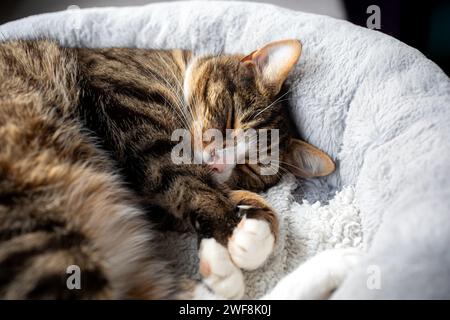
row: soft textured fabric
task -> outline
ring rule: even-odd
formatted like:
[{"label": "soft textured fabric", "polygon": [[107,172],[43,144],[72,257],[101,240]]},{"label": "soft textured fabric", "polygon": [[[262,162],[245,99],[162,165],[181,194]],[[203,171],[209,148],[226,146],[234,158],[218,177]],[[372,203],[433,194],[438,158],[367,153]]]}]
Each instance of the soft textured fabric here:
[{"label": "soft textured fabric", "polygon": [[[322,204],[318,201],[311,203],[304,199],[300,204],[294,200],[294,191],[299,185],[294,176],[286,175],[279,184],[263,194],[277,212],[280,226],[280,234],[274,252],[265,264],[260,268],[254,271],[244,273],[246,287],[245,298],[260,298],[265,294],[270,292],[284,276],[293,271],[302,263],[321,251],[334,248],[355,247],[362,248],[362,231],[358,209],[355,204],[354,191],[351,187],[345,187],[330,200],[329,204]],[[198,273],[197,244],[196,238],[187,234],[183,235],[169,232],[161,235],[160,240],[167,248],[168,257],[177,261],[177,267],[196,279],[201,279]],[[213,296],[205,296],[209,298],[218,298]]]},{"label": "soft textured fabric", "polygon": [[[300,134],[304,139],[328,152],[338,163],[337,171],[329,177],[301,182],[291,196],[291,190],[297,183],[289,177],[272,191],[283,204],[276,204],[282,218],[283,239],[274,256],[261,270],[246,275],[249,283],[248,296],[257,297],[274,285],[279,277],[312,254],[311,247],[302,247],[304,243],[315,240],[302,238],[301,232],[307,232],[309,236],[324,234],[316,249],[329,245],[352,245],[358,243],[359,225],[366,254],[362,266],[351,272],[333,298],[450,298],[450,141],[450,80],[436,65],[416,50],[386,35],[327,17],[292,11],[265,4],[208,1],[159,4],[133,8],[94,9],[62,12],[32,17],[0,26],[0,33],[4,39],[49,37],[60,40],[63,45],[97,47],[119,46],[152,48],[181,48],[210,53],[248,53],[270,41],[287,38],[299,38],[303,43],[303,52],[299,64],[289,78],[292,87],[291,110]],[[344,232],[338,233],[339,241],[332,234],[320,229],[322,214],[328,224],[337,217],[338,226],[353,225],[346,242]],[[296,204],[292,199],[331,200],[336,191],[342,191],[328,206],[312,208],[307,204]],[[379,270],[380,287],[366,285],[373,270]],[[343,206],[339,205],[352,189],[355,197]],[[192,257],[195,252],[186,250],[187,257]],[[314,216],[309,209],[321,215],[310,221]],[[308,223],[316,231],[308,232]],[[335,214],[329,208],[338,208]]]}]

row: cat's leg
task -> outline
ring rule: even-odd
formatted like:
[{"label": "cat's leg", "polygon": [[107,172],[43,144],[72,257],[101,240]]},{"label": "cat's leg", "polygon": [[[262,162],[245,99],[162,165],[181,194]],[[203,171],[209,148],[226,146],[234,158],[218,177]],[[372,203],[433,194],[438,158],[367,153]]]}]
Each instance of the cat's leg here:
[{"label": "cat's leg", "polygon": [[263,198],[256,194],[248,191],[240,190],[231,192],[229,196],[233,204],[237,206],[241,217],[239,224],[235,227],[230,237],[226,246],[220,243],[214,238],[203,239],[200,244],[199,254],[200,260],[200,272],[204,278],[204,282],[216,293],[225,298],[233,299],[237,299],[243,296],[245,289],[243,274],[240,268],[248,270],[254,270],[263,264],[273,251],[278,231],[278,221],[275,212]]},{"label": "cat's leg", "polygon": [[200,273],[202,274],[205,284],[209,287],[217,294],[224,298],[231,299],[238,299],[242,297],[245,289],[244,280],[242,272],[232,261],[229,253],[226,247],[217,242],[214,238],[202,239],[199,250],[200,264]]},{"label": "cat's leg", "polygon": [[238,207],[242,217],[240,222],[234,230],[232,235],[228,242],[228,249],[232,260],[238,267],[248,270],[253,270],[261,266],[267,259],[273,251],[278,232],[278,220],[273,208],[260,196],[252,192],[241,190],[231,191],[230,197],[232,201]]},{"label": "cat's leg", "polygon": [[205,284],[217,294],[223,298],[236,299],[243,297],[245,286],[242,271],[233,263],[227,248],[227,243],[240,219],[234,203],[230,198],[228,190],[208,177],[208,171],[196,166],[172,166],[168,160],[159,162],[160,168],[150,167],[154,175],[147,176],[148,180],[154,176],[162,176],[164,172],[171,172],[170,179],[160,178],[164,183],[157,191],[147,192],[152,195],[151,202],[160,206],[188,227],[196,232],[200,243],[199,250],[200,263],[199,268]]},{"label": "cat's leg", "polygon": [[277,300],[283,300],[287,299],[296,300],[309,300],[328,299],[334,290],[338,288],[350,271],[359,264],[362,254],[361,250],[354,248],[348,248],[344,249],[334,249],[323,251],[301,265],[294,271],[282,279],[271,292],[262,297],[262,299]]}]

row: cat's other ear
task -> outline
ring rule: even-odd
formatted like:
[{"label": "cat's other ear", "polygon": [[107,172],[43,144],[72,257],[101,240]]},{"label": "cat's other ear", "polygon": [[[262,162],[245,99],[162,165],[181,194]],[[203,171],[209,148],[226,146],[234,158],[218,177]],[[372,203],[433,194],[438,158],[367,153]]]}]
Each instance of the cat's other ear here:
[{"label": "cat's other ear", "polygon": [[300,40],[282,40],[267,44],[260,49],[255,51],[241,59],[241,63],[247,66],[252,66],[256,69],[257,75],[261,80],[264,86],[274,95],[278,94],[289,73],[293,68],[301,55],[302,47]]},{"label": "cat's other ear", "polygon": [[332,159],[327,154],[315,147],[307,143],[297,139],[291,139],[289,143],[288,152],[284,159],[288,164],[286,168],[296,176],[306,178],[326,176],[332,173],[335,169],[335,165]]}]

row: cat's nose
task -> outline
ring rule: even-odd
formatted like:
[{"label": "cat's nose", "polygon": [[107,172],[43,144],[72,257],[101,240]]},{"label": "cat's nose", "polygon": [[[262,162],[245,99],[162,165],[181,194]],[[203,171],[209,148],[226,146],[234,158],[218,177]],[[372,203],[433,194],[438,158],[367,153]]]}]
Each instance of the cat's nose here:
[{"label": "cat's nose", "polygon": [[216,172],[221,173],[225,170],[225,164],[221,163],[212,163],[208,165],[212,168],[212,170]]},{"label": "cat's nose", "polygon": [[208,152],[205,153],[206,163],[214,172],[221,173],[224,171],[226,166],[223,160],[219,155],[221,154],[216,152],[215,148],[208,153]]}]

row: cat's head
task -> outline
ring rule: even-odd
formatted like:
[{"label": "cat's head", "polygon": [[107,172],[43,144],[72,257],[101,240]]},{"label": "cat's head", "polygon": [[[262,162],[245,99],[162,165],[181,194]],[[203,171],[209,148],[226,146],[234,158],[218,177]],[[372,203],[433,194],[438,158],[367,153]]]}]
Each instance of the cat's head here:
[{"label": "cat's head", "polygon": [[[184,80],[184,98],[192,118],[190,130],[194,148],[194,157],[209,167],[218,181],[249,190],[259,191],[271,186],[277,182],[284,171],[289,171],[298,176],[311,177],[327,175],[334,171],[335,166],[329,156],[315,147],[293,137],[290,128],[289,114],[287,108],[287,93],[284,83],[289,73],[297,63],[301,53],[301,43],[296,40],[284,40],[271,43],[247,55],[230,55],[208,56],[194,59],[186,70]],[[274,131],[266,133],[270,138],[263,144],[261,139],[265,137],[262,129],[278,129],[278,156],[269,160],[270,165],[262,164],[265,154],[270,155],[274,148],[275,136]],[[257,162],[250,160],[249,149],[256,150]],[[243,137],[247,131],[253,134],[239,140],[237,136]],[[217,139],[216,133],[221,133],[223,139]],[[229,151],[233,151],[233,156],[227,158]]]}]

